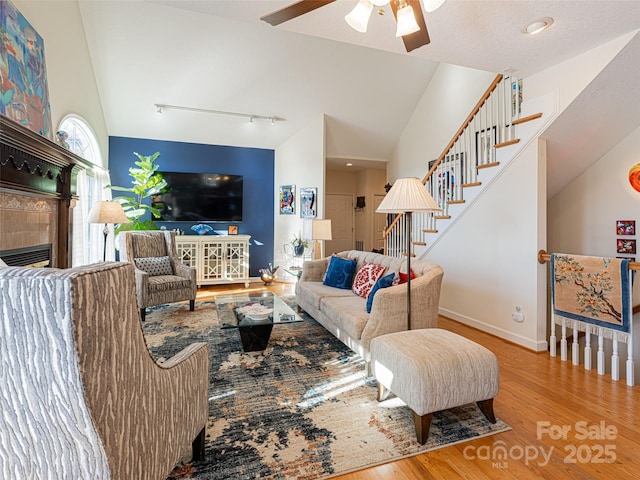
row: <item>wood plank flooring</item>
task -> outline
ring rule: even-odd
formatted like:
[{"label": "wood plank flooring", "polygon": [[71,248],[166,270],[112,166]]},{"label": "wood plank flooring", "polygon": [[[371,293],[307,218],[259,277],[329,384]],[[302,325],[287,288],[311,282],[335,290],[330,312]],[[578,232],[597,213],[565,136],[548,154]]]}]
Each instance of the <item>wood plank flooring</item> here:
[{"label": "wood plank flooring", "polygon": [[[609,375],[599,376],[595,370],[589,371],[543,353],[537,353],[441,316],[438,326],[464,336],[486,347],[496,354],[499,360],[501,385],[493,406],[496,416],[512,427],[510,431],[336,477],[341,480],[479,479],[525,479],[534,478],[557,479],[640,479],[640,386],[629,387],[623,382],[613,382]],[[280,282],[268,288],[255,283],[248,288],[260,290],[268,289],[280,295],[292,295],[294,284]],[[216,294],[231,293],[229,287],[213,286],[199,289],[198,300],[209,300]],[[238,292],[245,291],[241,285],[234,285]],[[502,458],[496,456],[505,453]]]}]

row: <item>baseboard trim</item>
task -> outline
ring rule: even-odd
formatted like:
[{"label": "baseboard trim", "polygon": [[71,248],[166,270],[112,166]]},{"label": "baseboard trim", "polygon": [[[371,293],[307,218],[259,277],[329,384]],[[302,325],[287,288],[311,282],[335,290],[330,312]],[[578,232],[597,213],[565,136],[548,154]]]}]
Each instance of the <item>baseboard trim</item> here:
[{"label": "baseboard trim", "polygon": [[526,348],[537,352],[548,351],[548,346],[547,341],[540,341],[538,342],[533,340],[495,326],[444,308],[439,308],[439,314],[446,317],[471,327],[498,337]]}]

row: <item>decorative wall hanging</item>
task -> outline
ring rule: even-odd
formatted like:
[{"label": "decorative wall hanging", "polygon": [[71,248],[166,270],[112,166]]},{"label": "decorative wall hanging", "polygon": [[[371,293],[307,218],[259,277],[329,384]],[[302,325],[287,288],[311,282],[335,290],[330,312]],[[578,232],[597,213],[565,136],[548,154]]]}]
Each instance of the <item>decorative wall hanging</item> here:
[{"label": "decorative wall hanging", "polygon": [[497,142],[497,127],[495,126],[490,128],[476,132],[476,165],[483,165],[495,162],[495,146]]},{"label": "decorative wall hanging", "polygon": [[[465,154],[463,152],[446,156],[430,177],[427,186],[430,193],[439,205],[444,205],[446,202],[454,199],[456,188],[462,185],[463,181],[464,161]],[[430,171],[436,160],[431,160],[427,166]]]},{"label": "decorative wall hanging", "polygon": [[228,235],[238,235],[238,226],[236,225],[229,225],[228,228]]},{"label": "decorative wall hanging", "polygon": [[9,0],[0,2],[0,27],[2,46],[0,50],[0,78],[2,82],[0,86],[0,113],[47,138],[53,140],[51,116],[45,62],[43,39]]},{"label": "decorative wall hanging", "polygon": [[300,188],[300,216],[303,218],[315,218],[317,211],[317,188],[313,187],[307,188]]},{"label": "decorative wall hanging", "polygon": [[636,239],[617,239],[617,253],[622,254],[636,254]]},{"label": "decorative wall hanging", "polygon": [[616,235],[635,235],[635,220],[616,220]]},{"label": "decorative wall hanging", "polygon": [[521,112],[521,108],[523,97],[523,79],[513,79],[512,82],[512,97],[511,101],[512,105],[512,118],[519,118]]},{"label": "decorative wall hanging", "polygon": [[280,186],[279,195],[279,200],[280,204],[279,211],[280,214],[295,214],[295,185],[284,185]]},{"label": "decorative wall hanging", "polygon": [[629,172],[629,181],[632,187],[636,191],[640,192],[640,163],[638,163],[631,168]]}]

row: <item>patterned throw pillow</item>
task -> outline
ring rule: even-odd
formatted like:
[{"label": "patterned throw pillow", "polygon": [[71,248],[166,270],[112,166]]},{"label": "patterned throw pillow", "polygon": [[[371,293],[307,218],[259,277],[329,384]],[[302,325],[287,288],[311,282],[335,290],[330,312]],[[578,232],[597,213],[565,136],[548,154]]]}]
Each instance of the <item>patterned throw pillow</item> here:
[{"label": "patterned throw pillow", "polygon": [[394,272],[380,278],[373,287],[370,292],[368,298],[367,296],[366,309],[367,313],[370,313],[371,311],[373,300],[376,293],[379,289],[386,288],[392,286],[392,284],[395,276]]},{"label": "patterned throw pillow", "polygon": [[357,273],[353,282],[352,292],[366,299],[373,287],[378,280],[385,272],[385,267],[375,264],[365,262]]},{"label": "patterned throw pillow", "polygon": [[155,257],[135,258],[134,260],[137,268],[146,272],[151,276],[168,275],[173,275],[173,272],[169,256],[163,256],[161,257]]},{"label": "patterned throw pillow", "polygon": [[328,268],[323,281],[324,285],[350,290],[356,266],[356,260],[352,259],[347,259],[336,256],[332,256],[330,260]]}]

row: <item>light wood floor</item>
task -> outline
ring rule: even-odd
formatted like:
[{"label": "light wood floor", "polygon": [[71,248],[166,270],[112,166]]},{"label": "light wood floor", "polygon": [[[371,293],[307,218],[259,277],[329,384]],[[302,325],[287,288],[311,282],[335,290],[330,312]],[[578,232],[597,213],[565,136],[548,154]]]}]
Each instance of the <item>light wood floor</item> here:
[{"label": "light wood floor", "polygon": [[[524,479],[535,478],[558,479],[640,479],[640,386],[628,387],[624,382],[613,382],[609,375],[601,376],[594,372],[551,357],[546,353],[537,353],[441,316],[439,327],[464,336],[486,347],[497,355],[500,366],[500,391],[494,402],[495,415],[513,428],[509,431],[337,477],[341,480],[436,479]],[[200,289],[198,300],[207,300],[220,293],[231,293],[228,287],[213,286]],[[276,283],[270,290],[280,295],[292,295],[294,284]],[[490,458],[506,450],[506,460]],[[254,283],[249,288],[263,291],[263,285]],[[247,291],[238,285],[238,292]]]}]

